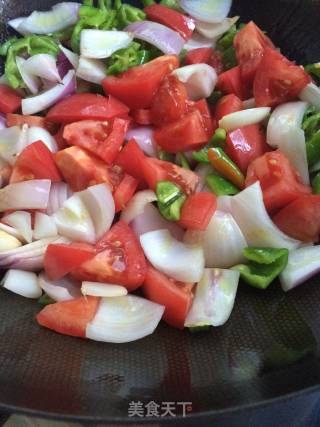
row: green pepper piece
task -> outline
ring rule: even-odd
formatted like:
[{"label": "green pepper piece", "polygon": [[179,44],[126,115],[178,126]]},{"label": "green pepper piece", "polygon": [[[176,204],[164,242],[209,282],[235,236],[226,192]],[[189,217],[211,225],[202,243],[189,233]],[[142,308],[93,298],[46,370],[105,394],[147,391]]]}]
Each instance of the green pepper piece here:
[{"label": "green pepper piece", "polygon": [[215,132],[207,146],[200,150],[192,153],[192,155],[193,159],[200,163],[210,163],[208,156],[208,150],[213,147],[217,147],[224,148],[227,135],[226,131],[222,128],[218,128]]},{"label": "green pepper piece", "polygon": [[188,50],[183,48],[180,53],[178,57],[179,57],[179,63],[182,64],[184,63],[186,56],[188,52]]},{"label": "green pepper piece", "polygon": [[93,0],[83,0],[83,5],[86,6],[93,6]]},{"label": "green pepper piece", "polygon": [[233,267],[232,269],[239,271],[242,279],[251,286],[261,289],[266,289],[271,283],[285,268],[288,262],[288,257],[289,253],[288,249],[260,248],[245,248],[243,252],[244,256],[249,260],[248,264],[241,264]]},{"label": "green pepper piece", "polygon": [[65,42],[70,40],[73,32],[74,26],[69,26],[71,27],[68,27],[63,30],[52,33],[52,37],[54,40],[58,40],[60,42]]},{"label": "green pepper piece", "polygon": [[233,47],[233,42],[236,35],[238,31],[236,25],[233,25],[217,42],[217,48],[221,51],[223,51],[231,47]]},{"label": "green pepper piece", "polygon": [[0,55],[2,56],[6,56],[8,52],[8,51],[12,44],[16,42],[19,39],[16,37],[11,37],[3,43],[0,47]]},{"label": "green pepper piece", "polygon": [[318,62],[319,63],[310,64],[305,66],[305,69],[309,75],[310,74],[319,84],[320,80],[320,63]]},{"label": "green pepper piece", "polygon": [[206,176],[206,183],[210,189],[216,196],[233,195],[239,193],[239,189],[230,182],[221,176],[213,173]]},{"label": "green pepper piece", "polygon": [[311,166],[315,165],[319,160],[320,162],[320,130],[314,134],[306,143],[306,149],[307,153],[308,165]]},{"label": "green pepper piece", "polygon": [[229,48],[222,51],[222,60],[224,72],[238,65],[237,64],[236,52],[233,46],[229,47]]},{"label": "green pepper piece", "polygon": [[306,140],[309,140],[319,129],[320,131],[320,113],[314,108],[316,107],[309,107],[306,112],[303,119],[302,126],[303,131],[304,129]]},{"label": "green pepper piece", "polygon": [[182,12],[182,10],[180,6],[178,1],[176,0],[161,0],[160,3],[162,5],[177,11]]},{"label": "green pepper piece", "polygon": [[312,185],[313,193],[318,195],[319,193],[320,195],[320,172],[318,172],[315,176],[312,181]]},{"label": "green pepper piece", "polygon": [[150,55],[148,51],[144,49],[140,49],[140,43],[132,42],[127,48],[121,49],[117,51],[112,54],[108,61],[107,75],[115,75],[121,73],[134,66],[140,65],[145,63],[150,60]]},{"label": "green pepper piece", "polygon": [[216,171],[225,178],[230,181],[239,188],[243,189],[245,184],[245,178],[243,174],[238,167],[220,147],[215,148],[209,148],[208,152],[208,156],[209,160],[215,171]]},{"label": "green pepper piece", "polygon": [[213,91],[211,95],[207,98],[207,103],[208,101],[209,105],[215,105],[223,95],[222,92],[218,91]]},{"label": "green pepper piece", "polygon": [[130,24],[135,22],[138,21],[144,20],[146,18],[146,14],[140,9],[132,6],[128,4],[123,4],[122,6],[120,2],[120,5],[117,10],[116,20],[117,24],[117,28],[121,30],[122,29],[126,27]]},{"label": "green pepper piece", "polygon": [[102,10],[111,10],[112,8],[112,0],[98,0],[98,7]]},{"label": "green pepper piece", "polygon": [[175,158],[174,154],[163,151],[159,151],[158,156],[159,159],[164,161],[168,161],[169,162],[174,163],[175,159]]},{"label": "green pepper piece", "polygon": [[187,158],[183,152],[179,152],[177,156],[180,163],[182,167],[186,169],[191,170],[191,168]]},{"label": "green pepper piece", "polygon": [[54,304],[56,301],[51,298],[51,297],[46,294],[44,294],[38,299],[38,303],[44,306],[51,305],[49,304]]},{"label": "green pepper piece", "polygon": [[143,5],[143,7],[145,7],[149,6],[156,3],[155,2],[154,0],[141,0],[141,1]]},{"label": "green pepper piece", "polygon": [[164,218],[170,221],[178,221],[180,218],[180,214],[181,208],[184,203],[186,199],[186,195],[181,195],[181,196],[168,206],[158,203],[158,207],[161,214]]},{"label": "green pepper piece", "polygon": [[156,192],[158,201],[159,202],[163,205],[167,206],[169,205],[179,198],[182,194],[181,189],[176,185],[170,181],[159,181],[157,184],[156,188]]}]

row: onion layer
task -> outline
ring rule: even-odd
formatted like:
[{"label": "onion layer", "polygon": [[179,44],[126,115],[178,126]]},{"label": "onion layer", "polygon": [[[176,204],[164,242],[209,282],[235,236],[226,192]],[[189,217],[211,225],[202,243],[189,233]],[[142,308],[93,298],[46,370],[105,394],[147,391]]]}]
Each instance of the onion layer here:
[{"label": "onion layer", "polygon": [[57,236],[58,232],[57,227],[53,218],[45,214],[40,212],[36,212],[35,217],[34,227],[33,234],[33,238],[36,240],[45,239],[43,238],[53,237]]},{"label": "onion layer", "polygon": [[37,299],[42,295],[42,291],[38,283],[37,275],[34,272],[11,269],[6,272],[6,273],[1,282],[1,284],[4,288],[24,297],[28,298]]},{"label": "onion layer", "polygon": [[92,59],[81,56],[79,62],[76,73],[77,77],[89,82],[97,84],[101,84],[103,79],[106,78],[106,68],[105,64],[101,61],[97,59]]},{"label": "onion layer", "polygon": [[244,110],[229,114],[223,117],[219,122],[219,127],[224,129],[227,131],[232,131],[241,127],[260,123],[267,118],[270,113],[271,109],[270,107],[260,107],[256,108],[252,108]]},{"label": "onion layer", "polygon": [[112,298],[102,298],[95,316],[93,320],[87,325],[86,332],[86,337],[98,341],[117,343],[131,342],[142,338],[154,332],[162,317],[164,310],[164,306],[152,302],[143,298],[132,295]]},{"label": "onion layer", "polygon": [[74,299],[80,297],[81,295],[79,284],[74,280],[72,278],[66,277],[56,281],[51,281],[43,271],[39,276],[38,281],[39,285],[48,296],[57,302],[62,301],[66,301]]},{"label": "onion layer", "polygon": [[32,242],[32,233],[31,220],[31,216],[30,212],[20,211],[16,211],[3,217],[2,220],[4,222],[10,226],[16,229],[23,238],[24,243],[25,242],[30,243]]},{"label": "onion layer", "polygon": [[139,145],[143,152],[149,156],[156,157],[157,153],[155,143],[153,140],[153,129],[152,127],[144,126],[140,126],[138,127],[129,129],[126,135],[126,140],[130,140],[130,139],[134,138],[138,145]]},{"label": "onion layer", "polygon": [[303,101],[307,102],[315,107],[320,111],[320,89],[317,85],[313,83],[309,83],[301,92],[298,97]]},{"label": "onion layer", "polygon": [[143,213],[146,205],[153,202],[157,200],[156,194],[151,190],[142,190],[144,191],[137,192],[131,199],[121,214],[121,219],[128,224],[138,216]]},{"label": "onion layer", "polygon": [[120,49],[128,47],[131,42],[133,38],[131,34],[125,31],[106,31],[94,29],[86,29],[81,31],[80,48],[81,55],[87,58],[92,58],[96,59],[107,58],[111,56],[114,52]]},{"label": "onion layer", "polygon": [[123,286],[114,284],[95,282],[91,282],[86,281],[82,282],[81,291],[84,296],[86,295],[100,297],[120,297],[128,294],[127,289]]},{"label": "onion layer", "polygon": [[27,60],[21,57],[17,56],[16,59],[16,63],[17,67],[22,79],[26,86],[29,91],[34,95],[38,93],[40,84],[40,80],[26,69],[26,64]]},{"label": "onion layer", "polygon": [[192,65],[188,65],[177,69],[172,72],[179,80],[185,84],[187,91],[189,99],[196,101],[205,98],[209,97],[213,91],[217,82],[218,78],[216,71],[210,66],[206,64],[194,64]]},{"label": "onion layer", "polygon": [[227,16],[231,8],[232,0],[180,0],[180,4],[183,9],[194,18],[204,22],[211,23],[218,23],[224,20]]}]

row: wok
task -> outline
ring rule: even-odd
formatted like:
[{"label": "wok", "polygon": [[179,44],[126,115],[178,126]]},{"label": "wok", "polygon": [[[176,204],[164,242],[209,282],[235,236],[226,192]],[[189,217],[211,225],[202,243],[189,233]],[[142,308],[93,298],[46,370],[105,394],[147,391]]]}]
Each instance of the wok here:
[{"label": "wok", "polygon": [[[162,423],[176,425],[209,425],[220,416],[234,413],[263,405],[275,405],[285,399],[295,399],[319,387],[320,377],[319,345],[320,335],[320,275],[286,295],[281,291],[278,283],[274,283],[267,291],[257,291],[241,283],[232,317],[225,326],[195,335],[175,330],[161,324],[153,335],[136,342],[118,345],[93,342],[59,335],[39,327],[33,318],[41,307],[36,303],[1,290],[0,297],[0,411],[17,412],[77,421],[114,423],[123,422],[160,422],[158,418],[129,418],[130,402],[140,401],[144,404],[153,401],[161,405],[174,401],[176,417],[161,417]],[[240,15],[244,22],[252,19],[264,29],[285,54],[302,64],[320,60],[320,1],[273,0],[261,1],[234,0],[232,15]],[[36,9],[47,9],[57,1],[25,0],[0,0],[0,36],[2,42],[8,35],[6,23],[9,18],[27,14]],[[176,402],[190,402],[185,419],[181,416],[182,405]]]}]

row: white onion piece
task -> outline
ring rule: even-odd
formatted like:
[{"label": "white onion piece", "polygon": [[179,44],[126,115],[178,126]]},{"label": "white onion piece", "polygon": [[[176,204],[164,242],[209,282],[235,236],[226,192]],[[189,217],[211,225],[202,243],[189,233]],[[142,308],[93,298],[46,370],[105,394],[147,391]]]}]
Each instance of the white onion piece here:
[{"label": "white onion piece", "polygon": [[28,129],[27,134],[27,145],[33,144],[32,143],[40,140],[41,141],[45,144],[50,151],[54,153],[58,151],[58,147],[54,137],[49,133],[46,129],[34,126],[33,126]]},{"label": "white onion piece", "polygon": [[168,230],[172,236],[176,239],[180,241],[183,239],[184,231],[183,229],[173,222],[167,220],[161,215],[156,207],[151,203],[146,204],[142,213],[134,218],[130,223],[130,227],[134,232],[138,238],[143,234],[148,232],[157,230],[164,229]]},{"label": "white onion piece", "polygon": [[76,23],[78,19],[78,12],[80,5],[79,3],[71,2],[64,2],[54,5],[50,11],[34,11],[28,17],[24,18],[16,30],[22,34],[30,33],[39,34],[47,34],[62,30]]},{"label": "white onion piece", "polygon": [[38,283],[37,275],[35,273],[28,271],[24,271],[13,269],[9,269],[6,273],[1,282],[1,284],[4,288],[24,297],[28,298],[37,299],[42,295],[42,291]]},{"label": "white onion piece", "polygon": [[308,105],[306,102],[291,102],[283,104],[277,107],[272,113],[269,120],[267,130],[267,143],[274,148],[279,148],[284,154],[299,173],[304,183],[308,185],[310,183],[308,166],[304,131],[301,129],[302,121]]},{"label": "white onion piece", "polygon": [[8,225],[1,222],[0,223],[0,230],[5,232],[9,234],[22,242],[23,238],[19,232],[19,231],[12,227]]},{"label": "white onion piece", "polygon": [[0,154],[1,158],[7,161],[11,166],[15,163],[17,155],[24,149],[27,144],[27,137],[28,125],[23,125],[22,129],[18,126],[14,126],[9,128],[1,129],[0,132]]},{"label": "white onion piece", "polygon": [[63,206],[63,203],[67,200],[69,196],[68,191],[68,186],[66,183],[62,182],[58,182],[56,183],[52,183],[51,186],[48,203],[46,214],[51,215],[54,213]]},{"label": "white onion piece", "polygon": [[284,234],[271,220],[265,208],[263,200],[263,196],[259,182],[257,182],[231,198],[231,212],[236,222],[239,226],[249,246],[277,248],[285,248],[292,250],[298,247],[300,242]]},{"label": "white onion piece", "polygon": [[90,216],[89,212],[81,198],[78,194],[75,194],[64,202],[63,207],[58,210],[53,216],[57,226],[59,234],[78,242],[95,243],[96,239],[95,234],[95,230],[93,222]]},{"label": "white onion piece", "polygon": [[15,228],[20,233],[23,238],[23,241],[28,243],[32,242],[32,235],[31,216],[30,212],[20,211],[16,211],[3,217],[2,220],[4,222],[10,226]]},{"label": "white onion piece", "polygon": [[115,206],[113,197],[111,192],[109,188],[105,183],[100,184],[88,187],[87,189],[81,192],[77,193],[76,197],[80,197],[92,220],[94,225],[96,240],[100,239],[110,228],[114,219],[115,213]]},{"label": "white onion piece", "polygon": [[206,185],[206,178],[208,174],[213,172],[213,169],[211,165],[202,163],[201,165],[201,163],[195,168],[194,172],[198,175],[199,179],[199,181],[198,185],[196,189],[196,192],[200,192],[205,191]]},{"label": "white onion piece", "polygon": [[36,96],[23,99],[22,102],[22,113],[25,115],[31,115],[39,112],[50,107],[51,106],[68,95],[74,92],[76,88],[75,74],[74,70],[70,70],[63,79],[61,83],[56,85],[50,89]]},{"label": "white onion piece", "polygon": [[142,190],[144,191],[137,192],[130,200],[125,208],[121,213],[121,220],[129,224],[138,216],[143,213],[146,205],[153,202],[157,200],[156,194],[151,190]]},{"label": "white onion piece", "polygon": [[180,34],[164,25],[155,22],[147,21],[138,21],[133,23],[126,27],[126,31],[128,31],[134,35],[134,37],[147,42],[155,46],[165,54],[170,55],[178,55],[181,51],[185,42],[183,38],[180,35]]},{"label": "white onion piece", "polygon": [[183,48],[187,50],[188,51],[193,50],[199,48],[208,48],[206,47],[214,48],[216,44],[216,41],[212,39],[209,39],[203,36],[196,32],[194,32],[191,38],[184,44]]},{"label": "white onion piece", "polygon": [[79,62],[79,55],[68,49],[62,45],[60,44],[59,46],[60,50],[64,55],[73,67],[75,70],[78,66]]},{"label": "white onion piece", "polygon": [[222,21],[227,17],[232,5],[232,0],[180,0],[179,2],[181,7],[192,17],[201,21],[209,23],[218,23]]},{"label": "white onion piece", "polygon": [[246,109],[252,109],[256,107],[255,98],[250,98],[246,100],[245,100],[241,103],[243,103],[243,108]]},{"label": "white onion piece", "polygon": [[101,61],[97,59],[87,58],[80,56],[79,62],[76,73],[77,77],[89,82],[97,84],[101,84],[102,80],[106,77],[106,65]]},{"label": "white onion piece", "polygon": [[70,241],[60,236],[50,237],[52,238],[42,239],[25,245],[15,249],[10,250],[0,253],[0,268],[13,268],[22,270],[35,271],[40,271],[43,267],[45,251],[50,243],[69,243]]},{"label": "white onion piece", "polygon": [[19,27],[25,19],[25,17],[19,17],[8,21],[8,25],[16,31],[23,35],[29,34],[29,32],[27,31],[23,31],[21,28],[19,31]]},{"label": "white onion piece", "polygon": [[308,246],[300,248],[290,252],[289,255],[288,263],[286,267],[279,276],[282,288],[284,291],[288,291],[306,281],[314,275],[320,271],[320,246],[318,245],[316,246]]},{"label": "white onion piece", "polygon": [[12,235],[2,230],[0,230],[0,252],[2,252],[18,248],[19,247],[22,245],[21,241]]},{"label": "white onion piece", "polygon": [[27,60],[21,57],[17,56],[16,59],[16,64],[22,79],[26,86],[29,91],[34,95],[38,93],[40,84],[40,80],[26,69],[26,64]]},{"label": "white onion piece", "polygon": [[35,220],[33,233],[33,237],[35,240],[39,240],[45,238],[57,236],[58,232],[56,224],[53,218],[45,214],[40,212],[36,212],[35,216]]},{"label": "white onion piece", "polygon": [[134,128],[130,128],[127,132],[125,139],[128,140],[134,138],[137,143],[144,153],[152,157],[156,157],[157,154],[156,145],[153,139],[153,128],[149,126],[139,126]]},{"label": "white onion piece", "polygon": [[315,107],[320,111],[320,88],[314,83],[310,83],[300,92],[299,97],[301,100],[307,102]]},{"label": "white onion piece", "polygon": [[162,317],[165,307],[161,305],[152,302],[143,298],[132,295],[110,298],[102,298],[95,316],[93,320],[86,326],[86,337],[98,341],[117,343],[131,342],[142,338],[153,333],[160,321]]},{"label": "white onion piece", "polygon": [[96,59],[107,58],[111,56],[114,52],[120,49],[125,48],[129,46],[133,39],[133,35],[125,31],[106,31],[94,29],[85,29],[81,31],[80,45],[80,49],[81,55],[87,58],[92,58]]},{"label": "white onion piece", "polygon": [[232,196],[218,196],[217,199],[217,209],[226,213],[231,213],[232,211]]},{"label": "white onion piece", "polygon": [[202,35],[207,38],[216,40],[217,39],[225,33],[240,19],[237,15],[236,17],[228,18],[223,19],[221,22],[213,23],[209,23],[198,20],[195,21],[196,30]]},{"label": "white onion piece", "polygon": [[189,100],[190,99],[196,101],[200,99],[209,97],[213,91],[217,82],[218,78],[217,74],[214,68],[213,68],[207,64],[194,64],[192,65],[188,65],[177,69],[172,72],[182,83],[184,83],[187,90]]},{"label": "white onion piece", "polygon": [[32,180],[11,184],[0,190],[0,212],[3,212],[9,209],[17,210],[30,209],[46,209],[47,207],[51,183],[51,180],[42,179],[44,180]]},{"label": "white onion piece", "polygon": [[42,54],[36,54],[30,57],[24,62],[23,67],[26,72],[31,75],[40,77],[45,79],[56,83],[61,81],[59,73],[57,68],[56,61],[55,57],[49,54],[40,53]]},{"label": "white onion piece", "polygon": [[[205,266],[213,268],[229,268],[245,261],[243,254],[243,249],[248,246],[243,234],[231,214],[219,211],[216,211],[211,220],[207,228],[200,237],[200,241],[202,241],[205,259]],[[195,237],[197,239],[196,232],[191,230],[186,232],[184,240],[189,243],[193,242]]]},{"label": "white onion piece", "polygon": [[260,107],[256,108],[252,108],[244,110],[229,114],[223,117],[219,122],[219,127],[224,129],[227,131],[232,131],[241,127],[260,123],[266,119],[270,113],[271,109],[270,107]]},{"label": "white onion piece", "polygon": [[120,297],[128,294],[127,289],[123,286],[114,284],[95,282],[91,282],[85,281],[82,282],[81,291],[84,296],[89,295],[89,296],[104,297]]},{"label": "white onion piece", "polygon": [[178,281],[191,283],[198,282],[201,278],[203,273],[205,262],[203,250],[201,246],[197,245],[191,245],[185,244],[173,238],[168,230],[156,230],[144,234],[140,236],[140,241],[146,257],[154,267],[168,276]]},{"label": "white onion piece", "polygon": [[48,278],[44,272],[41,272],[38,278],[39,285],[42,289],[49,297],[58,302],[71,300],[80,297],[81,293],[79,284],[73,279],[69,277],[64,277],[61,279],[56,281],[52,281]]},{"label": "white onion piece", "polygon": [[234,304],[238,286],[240,273],[236,271],[214,268],[216,269],[205,269],[201,280],[197,285],[194,299],[192,305],[185,322],[185,327],[193,327],[206,325],[217,326],[223,325],[230,317]]}]

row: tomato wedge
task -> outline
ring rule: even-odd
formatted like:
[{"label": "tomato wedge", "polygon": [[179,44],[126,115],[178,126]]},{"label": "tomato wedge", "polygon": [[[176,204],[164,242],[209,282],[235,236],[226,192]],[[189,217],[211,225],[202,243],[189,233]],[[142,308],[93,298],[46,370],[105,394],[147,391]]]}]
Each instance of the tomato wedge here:
[{"label": "tomato wedge", "polygon": [[68,301],[58,302],[57,303],[48,305],[41,310],[36,317],[37,322],[42,326],[62,334],[84,338],[86,337],[86,326],[94,317],[98,308],[100,298],[89,296],[88,296]]},{"label": "tomato wedge", "polygon": [[188,112],[188,100],[186,87],[176,76],[170,75],[164,78],[159,88],[152,101],[150,110],[152,123],[158,126],[164,125],[164,124],[176,121],[183,117]]},{"label": "tomato wedge", "polygon": [[170,325],[179,329],[183,329],[186,318],[192,303],[193,297],[192,289],[193,284],[178,282],[173,279],[169,278],[155,269],[150,265],[148,265],[147,271],[143,287],[143,292],[148,299],[152,301],[165,306],[165,311],[163,316],[163,320]]},{"label": "tomato wedge", "polygon": [[17,91],[10,87],[4,84],[0,84],[0,113],[5,113],[3,114],[12,113],[18,110],[21,106],[21,101],[22,99],[20,95]]},{"label": "tomato wedge", "polygon": [[179,224],[184,228],[188,229],[197,230],[205,230],[207,227],[215,211],[217,206],[217,202],[216,197],[214,194],[207,192],[199,192],[193,194],[189,196],[183,205],[181,209]]},{"label": "tomato wedge", "polygon": [[55,163],[53,154],[42,141],[36,141],[28,146],[21,152],[16,161],[10,179],[10,183],[14,183],[34,179],[49,179],[54,182],[58,182],[61,181],[61,176]]},{"label": "tomato wedge", "polygon": [[246,187],[260,180],[265,206],[268,211],[273,212],[282,208],[294,200],[300,197],[311,193],[311,188],[301,183],[299,176],[286,157],[279,150],[266,153],[252,162],[248,168],[246,182]]},{"label": "tomato wedge", "polygon": [[119,184],[123,177],[121,170],[115,166],[108,167],[103,161],[97,158],[90,153],[79,147],[73,146],[60,151],[56,154],[55,159],[57,165],[64,179],[69,185],[73,191],[80,191],[85,189],[89,186],[101,183],[107,183],[113,191]]},{"label": "tomato wedge", "polygon": [[183,151],[187,151],[195,149],[200,149],[209,140],[203,119],[200,112],[197,110],[187,114],[179,120],[162,126],[162,127],[155,129],[153,136],[156,143],[164,150],[170,153],[177,153]]},{"label": "tomato wedge", "polygon": [[55,104],[49,111],[46,118],[50,121],[60,123],[66,124],[83,120],[107,120],[116,117],[125,117],[128,113],[129,110],[126,105],[111,96],[107,97],[101,95],[90,93],[79,93],[70,96]]},{"label": "tomato wedge", "polygon": [[301,196],[295,200],[278,212],[273,218],[273,220],[278,227],[285,233],[294,238],[308,243],[315,242],[315,243],[319,241],[320,227],[320,219],[319,215],[320,207],[320,196],[316,195]]},{"label": "tomato wedge", "polygon": [[206,99],[202,99],[193,103],[189,100],[189,110],[192,111],[198,110],[202,116],[204,128],[206,132],[208,140],[210,139],[214,131],[214,129],[211,115],[210,110],[208,103]]},{"label": "tomato wedge", "polygon": [[185,169],[174,164],[170,162],[162,161],[155,158],[151,158],[145,157],[142,161],[140,165],[144,175],[145,180],[148,184],[149,188],[155,191],[157,182],[165,180],[171,181],[177,185],[188,195],[192,194],[196,189],[199,183],[199,179],[198,175],[194,172],[190,170]]},{"label": "tomato wedge", "polygon": [[157,22],[166,26],[172,29],[177,32],[186,40],[190,39],[192,35],[195,28],[195,23],[193,19],[177,11],[165,6],[155,3],[151,5],[144,8],[144,12],[146,13],[149,20]]},{"label": "tomato wedge", "polygon": [[131,139],[123,148],[120,152],[115,160],[115,164],[121,167],[123,171],[137,179],[141,184],[145,181],[143,172],[141,166],[145,158],[145,156],[143,152],[134,139]]},{"label": "tomato wedge", "polygon": [[7,127],[17,126],[21,126],[25,124],[27,124],[30,128],[31,126],[43,128],[47,130],[52,133],[56,130],[56,125],[53,123],[48,122],[44,117],[27,115],[22,115],[18,114],[8,113],[6,116],[6,121]]},{"label": "tomato wedge", "polygon": [[290,61],[279,52],[273,49],[267,48],[266,47],[263,58],[256,72],[253,88],[253,92],[256,104],[257,107],[266,106],[274,107],[278,105],[295,99],[299,94],[311,80],[310,76],[304,71],[304,69]]},{"label": "tomato wedge", "polygon": [[174,56],[162,56],[143,65],[131,68],[127,71],[117,76],[109,76],[103,80],[102,84],[106,94],[111,94],[123,102],[132,109],[144,109],[150,107],[152,100],[160,85],[163,78],[172,71],[179,66],[178,58]]},{"label": "tomato wedge", "polygon": [[125,208],[125,207],[130,200],[133,196],[138,186],[138,180],[131,176],[127,174],[125,174],[123,178],[113,195],[115,206],[116,212],[118,212]]},{"label": "tomato wedge", "polygon": [[266,137],[265,130],[261,126],[256,124],[240,128],[228,133],[227,137],[225,150],[227,154],[237,165],[244,174],[246,173],[250,163],[268,151],[270,151],[270,147],[266,144]]},{"label": "tomato wedge", "polygon": [[151,113],[150,109],[139,109],[137,110],[132,110],[130,113],[130,115],[134,121],[135,122],[140,125],[151,125],[152,123]]},{"label": "tomato wedge", "polygon": [[217,122],[218,122],[226,115],[243,110],[243,102],[237,96],[233,94],[229,94],[222,97],[217,103],[215,107],[214,114],[214,116]]},{"label": "tomato wedge", "polygon": [[71,272],[85,262],[94,257],[95,253],[95,248],[89,244],[79,243],[73,243],[71,244],[52,244],[48,245],[45,255],[44,262],[44,268],[47,275],[51,280],[59,280],[67,274]]},{"label": "tomato wedge", "polygon": [[219,75],[218,82],[216,88],[225,94],[234,94],[242,100],[249,98],[250,92],[248,88],[242,80],[241,75],[241,71],[240,66],[237,66],[231,69],[224,72]]},{"label": "tomato wedge", "polygon": [[234,45],[238,63],[241,69],[241,75],[243,82],[251,87],[258,67],[262,59],[266,47],[273,49],[275,48],[271,41],[253,21],[251,21],[236,34],[234,41]]},{"label": "tomato wedge", "polygon": [[100,121],[86,120],[70,124],[64,127],[63,137],[68,144],[78,146],[88,150],[109,164],[113,163],[121,148],[129,125],[129,121],[119,118],[115,118],[113,122],[107,121]]},{"label": "tomato wedge", "polygon": [[141,286],[145,278],[147,267],[143,251],[137,238],[133,232],[125,222],[119,221],[97,242],[96,249],[98,252],[95,257],[83,264],[72,273],[74,277],[82,281],[85,280],[120,284],[126,287],[128,291],[132,291]]}]

